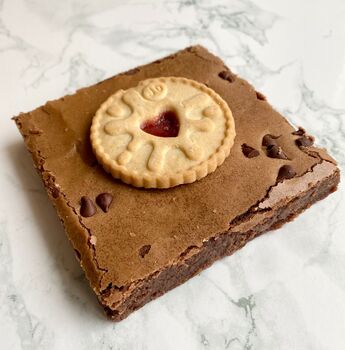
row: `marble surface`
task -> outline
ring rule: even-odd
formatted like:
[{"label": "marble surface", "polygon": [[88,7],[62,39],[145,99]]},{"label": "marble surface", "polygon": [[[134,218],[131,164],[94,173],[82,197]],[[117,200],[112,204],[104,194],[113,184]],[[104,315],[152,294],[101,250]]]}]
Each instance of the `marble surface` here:
[{"label": "marble surface", "polygon": [[79,0],[48,1],[30,0],[0,0],[0,126],[1,159],[0,176],[1,190],[0,213],[0,349],[189,349],[343,349],[345,345],[345,192],[343,183],[338,191],[281,229],[258,238],[234,255],[222,260],[187,283],[148,305],[119,324],[106,320],[80,269],[55,213],[49,202],[20,137],[10,117],[22,111],[28,111],[50,99],[69,93],[121,71],[150,61],[194,43],[200,43],[224,59],[233,70],[251,82],[268,97],[272,104],[295,124],[305,126],[321,146],[327,147],[345,171],[345,2],[341,0],[316,1],[312,0],[218,0],[145,1]]}]

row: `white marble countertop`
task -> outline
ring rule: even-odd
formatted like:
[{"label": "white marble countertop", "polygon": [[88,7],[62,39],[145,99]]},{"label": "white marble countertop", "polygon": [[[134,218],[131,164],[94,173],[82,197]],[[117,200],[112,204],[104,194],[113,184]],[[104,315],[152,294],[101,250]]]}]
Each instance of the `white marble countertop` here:
[{"label": "white marble countertop", "polygon": [[57,217],[32,166],[32,162],[10,117],[32,109],[49,99],[56,98],[119,72],[150,61],[192,44],[200,43],[224,59],[235,72],[246,78],[265,94],[273,105],[297,125],[302,125],[317,138],[319,144],[328,148],[345,172],[345,4],[344,0],[312,1],[288,0],[203,0],[162,1],[86,0],[0,0],[0,126],[1,160],[0,177],[1,189],[0,212],[0,349],[158,349],[232,349],[345,349],[345,191],[343,183],[337,192],[304,213],[293,222],[274,232],[256,239],[231,257],[225,258],[187,283],[146,306],[122,322],[116,324],[106,320],[77,263]]}]

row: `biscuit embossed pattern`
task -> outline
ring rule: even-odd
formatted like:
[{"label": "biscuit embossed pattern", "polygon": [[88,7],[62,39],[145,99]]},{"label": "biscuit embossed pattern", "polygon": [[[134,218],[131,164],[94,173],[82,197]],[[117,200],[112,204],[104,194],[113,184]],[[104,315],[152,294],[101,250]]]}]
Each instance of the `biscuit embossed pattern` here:
[{"label": "biscuit embossed pattern", "polygon": [[217,166],[221,165],[229,154],[235,138],[235,129],[234,120],[230,109],[226,102],[216,93],[204,85],[190,79],[175,77],[162,77],[142,81],[136,86],[126,90],[119,90],[104,102],[94,116],[91,128],[91,141],[94,152],[98,160],[107,172],[111,173],[113,177],[138,187],[153,188],[167,188],[199,180],[215,170]]}]

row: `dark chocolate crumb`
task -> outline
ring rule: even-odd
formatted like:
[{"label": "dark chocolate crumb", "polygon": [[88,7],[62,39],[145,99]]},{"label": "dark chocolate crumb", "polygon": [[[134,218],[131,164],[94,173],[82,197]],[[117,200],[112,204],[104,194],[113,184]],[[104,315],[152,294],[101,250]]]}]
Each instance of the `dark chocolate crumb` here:
[{"label": "dark chocolate crumb", "polygon": [[314,138],[312,136],[304,135],[303,135],[295,141],[297,145],[297,146],[302,147],[307,147],[312,146],[314,142]]},{"label": "dark chocolate crumb", "polygon": [[287,165],[283,165],[279,170],[277,178],[277,181],[280,181],[284,179],[288,179],[293,178],[296,174],[296,173],[292,167],[293,166]]},{"label": "dark chocolate crumb", "polygon": [[273,146],[273,145],[277,145],[277,142],[275,140],[279,138],[281,136],[275,136],[270,134],[266,134],[263,138],[262,141],[262,145],[266,147]]},{"label": "dark chocolate crumb", "polygon": [[223,70],[225,71],[221,71],[218,75],[220,78],[226,80],[231,83],[235,81],[235,75],[229,70]]},{"label": "dark chocolate crumb", "polygon": [[293,132],[292,131],[292,135],[302,136],[303,135],[306,133],[305,129],[301,127],[298,127],[298,130],[297,130]]},{"label": "dark chocolate crumb", "polygon": [[257,99],[262,101],[266,101],[266,97],[260,92],[256,91],[256,95]]},{"label": "dark chocolate crumb", "polygon": [[81,215],[84,217],[90,217],[96,214],[96,207],[92,200],[88,197],[87,196],[83,196],[81,199],[80,215]]},{"label": "dark chocolate crumb", "polygon": [[51,194],[54,199],[58,198],[60,193],[60,191],[58,187],[54,186],[50,186],[49,189]]},{"label": "dark chocolate crumb", "polygon": [[96,198],[96,202],[97,204],[105,213],[108,212],[108,211],[113,199],[113,196],[109,193],[100,193]]},{"label": "dark chocolate crumb", "polygon": [[250,146],[246,144],[242,144],[242,151],[245,157],[249,158],[253,158],[259,156],[259,151]]},{"label": "dark chocolate crumb", "polygon": [[287,155],[285,153],[282,149],[282,148],[276,145],[271,145],[267,147],[267,156],[271,158],[282,159],[288,159]]},{"label": "dark chocolate crumb", "polygon": [[151,245],[146,245],[142,246],[139,250],[139,254],[141,258],[144,258],[146,254],[148,254],[151,248]]}]

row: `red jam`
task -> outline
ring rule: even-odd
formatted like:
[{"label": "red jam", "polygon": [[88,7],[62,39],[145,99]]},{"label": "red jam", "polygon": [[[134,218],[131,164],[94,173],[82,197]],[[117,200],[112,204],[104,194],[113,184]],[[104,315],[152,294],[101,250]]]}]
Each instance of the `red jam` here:
[{"label": "red jam", "polygon": [[177,117],[175,112],[171,111],[166,111],[161,113],[158,117],[146,121],[141,125],[141,129],[145,132],[152,135],[160,137],[177,137],[179,132],[179,121]]}]

